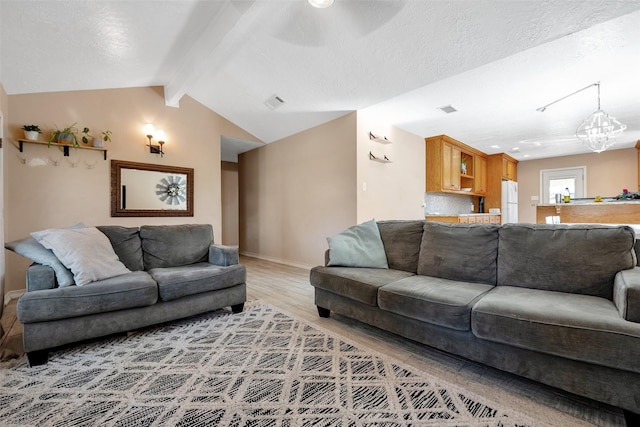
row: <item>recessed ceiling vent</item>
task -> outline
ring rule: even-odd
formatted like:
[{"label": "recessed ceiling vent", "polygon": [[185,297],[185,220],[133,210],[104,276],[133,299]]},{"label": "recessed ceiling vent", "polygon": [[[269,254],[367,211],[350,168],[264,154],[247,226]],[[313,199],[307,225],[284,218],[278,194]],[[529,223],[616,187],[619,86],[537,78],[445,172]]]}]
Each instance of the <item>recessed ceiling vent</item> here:
[{"label": "recessed ceiling vent", "polygon": [[267,99],[264,103],[270,110],[274,110],[284,104],[285,102],[283,99],[276,95],[273,95]]},{"label": "recessed ceiling vent", "polygon": [[453,113],[459,111],[450,105],[445,105],[447,106],[440,107],[438,108],[442,111],[447,114]]}]

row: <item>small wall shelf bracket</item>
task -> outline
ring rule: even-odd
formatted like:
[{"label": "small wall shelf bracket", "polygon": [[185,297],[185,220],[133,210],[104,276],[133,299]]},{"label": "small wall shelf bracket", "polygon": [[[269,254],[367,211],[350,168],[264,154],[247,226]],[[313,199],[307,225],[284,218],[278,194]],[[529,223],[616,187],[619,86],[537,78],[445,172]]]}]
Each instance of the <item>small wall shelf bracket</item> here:
[{"label": "small wall shelf bracket", "polygon": [[391,142],[392,141],[388,140],[386,136],[380,136],[373,134],[370,130],[369,135],[369,139],[383,144],[390,144]]},{"label": "small wall shelf bracket", "polygon": [[369,155],[369,159],[375,161],[383,163],[391,163],[391,161],[385,154],[382,158],[378,157],[376,157],[370,150]]}]

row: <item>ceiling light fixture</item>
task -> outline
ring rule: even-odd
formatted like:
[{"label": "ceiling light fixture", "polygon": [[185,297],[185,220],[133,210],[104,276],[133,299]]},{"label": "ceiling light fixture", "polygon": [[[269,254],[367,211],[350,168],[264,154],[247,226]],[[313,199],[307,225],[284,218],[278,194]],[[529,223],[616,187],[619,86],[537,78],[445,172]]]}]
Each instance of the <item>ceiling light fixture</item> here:
[{"label": "ceiling light fixture", "polygon": [[334,1],[335,0],[308,0],[308,3],[312,6],[316,8],[326,8],[332,5]]},{"label": "ceiling light fixture", "polygon": [[584,120],[582,124],[576,129],[576,137],[592,151],[599,153],[614,145],[615,141],[614,139],[616,135],[624,131],[627,127],[603,111],[600,106],[600,81],[587,86],[555,101],[537,109],[537,111],[544,112],[546,108],[556,103],[587,89],[593,86],[597,86],[598,91],[597,106],[597,110]]}]

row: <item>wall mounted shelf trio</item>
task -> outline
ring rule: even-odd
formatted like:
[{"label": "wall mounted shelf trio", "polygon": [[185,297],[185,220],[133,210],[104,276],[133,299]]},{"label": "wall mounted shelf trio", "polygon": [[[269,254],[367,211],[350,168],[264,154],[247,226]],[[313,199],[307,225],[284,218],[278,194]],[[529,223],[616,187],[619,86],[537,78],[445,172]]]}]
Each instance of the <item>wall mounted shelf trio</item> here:
[{"label": "wall mounted shelf trio", "polygon": [[[391,144],[392,142],[388,140],[386,136],[381,136],[374,134],[370,130],[369,135],[369,140],[382,144]],[[382,163],[391,163],[391,160],[385,155],[375,155],[371,150],[369,153],[369,158],[370,160]]]},{"label": "wall mounted shelf trio", "polygon": [[43,141],[38,141],[23,139],[18,139],[18,148],[20,152],[23,152],[24,144],[31,144],[52,146],[61,147],[63,151],[63,155],[66,157],[69,157],[71,148],[76,149],[90,150],[95,151],[99,151],[103,152],[103,156],[104,160],[107,160],[107,149],[87,146],[79,146],[75,147],[69,144],[51,143]]}]

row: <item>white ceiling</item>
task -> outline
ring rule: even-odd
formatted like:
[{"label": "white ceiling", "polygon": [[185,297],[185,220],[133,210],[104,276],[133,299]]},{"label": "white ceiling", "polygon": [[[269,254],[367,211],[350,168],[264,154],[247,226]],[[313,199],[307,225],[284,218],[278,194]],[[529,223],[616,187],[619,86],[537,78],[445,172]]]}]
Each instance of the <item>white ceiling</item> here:
[{"label": "white ceiling", "polygon": [[[506,151],[520,160],[588,152],[572,135],[580,122],[596,109],[597,89],[591,88],[553,106],[541,114],[535,109],[600,80],[603,109],[628,126],[615,148],[633,147],[640,136],[640,29],[640,0],[625,1],[511,0],[370,1],[337,0],[329,9],[313,9],[306,0],[206,1],[88,0],[0,0],[0,80],[8,94],[164,85],[167,105],[177,106],[185,93],[268,143],[366,107],[394,125],[423,137],[444,133],[489,153]],[[272,111],[264,102],[274,94],[286,102]],[[447,116],[437,108],[450,104],[460,111]],[[251,148],[227,137],[225,145],[238,145],[238,151]]]}]

